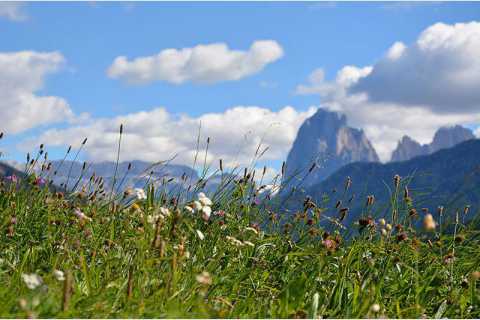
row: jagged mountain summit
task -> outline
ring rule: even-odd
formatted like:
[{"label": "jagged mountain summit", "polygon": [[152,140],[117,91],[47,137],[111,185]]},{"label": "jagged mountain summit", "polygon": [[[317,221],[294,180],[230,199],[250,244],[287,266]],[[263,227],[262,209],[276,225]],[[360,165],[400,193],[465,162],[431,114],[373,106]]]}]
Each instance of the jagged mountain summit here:
[{"label": "jagged mountain summit", "polygon": [[422,145],[416,141],[405,135],[398,144],[392,155],[391,161],[405,161],[415,157],[430,154],[442,149],[450,148],[462,142],[475,138],[473,131],[458,125],[451,127],[441,127],[435,134],[433,140],[430,144],[426,144]]},{"label": "jagged mountain summit", "polygon": [[[289,153],[287,158],[283,185],[307,187],[320,182],[326,178],[332,173],[341,167],[352,162],[378,162],[379,158],[374,148],[362,130],[348,127],[346,117],[335,112],[331,112],[324,109],[319,109],[315,114],[304,122],[298,131],[297,136]],[[316,164],[314,170],[310,171],[314,163]]]}]

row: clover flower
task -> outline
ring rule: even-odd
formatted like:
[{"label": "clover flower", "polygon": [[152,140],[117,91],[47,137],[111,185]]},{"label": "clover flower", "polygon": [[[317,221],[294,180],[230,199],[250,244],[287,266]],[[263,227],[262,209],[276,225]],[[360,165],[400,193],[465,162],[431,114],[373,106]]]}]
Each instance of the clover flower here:
[{"label": "clover flower", "polygon": [[380,310],[380,305],[378,303],[374,303],[376,304],[373,304],[370,308],[371,311],[375,313],[378,313]]},{"label": "clover flower", "polygon": [[193,213],[195,211],[202,214],[202,218],[206,221],[208,221],[212,213],[211,206],[214,203],[202,192],[200,192],[197,197],[198,197],[198,200],[194,201],[193,202],[191,206],[187,206],[184,208],[188,211]]},{"label": "clover flower", "polygon": [[199,284],[206,285],[211,285],[212,281],[212,277],[211,276],[207,271],[203,271],[202,273],[196,276],[196,279]]},{"label": "clover flower", "polygon": [[139,188],[135,188],[134,190],[137,200],[146,200],[147,198],[147,196],[144,190],[144,189]]},{"label": "clover flower", "polygon": [[42,285],[43,281],[41,277],[39,275],[35,274],[22,274],[22,278],[27,287],[32,290],[35,289],[41,285]]},{"label": "clover flower", "polygon": [[162,207],[159,209],[160,213],[164,216],[168,216],[167,217],[171,215],[170,211],[169,209],[165,207]]},{"label": "clover flower", "polygon": [[54,277],[59,281],[64,281],[65,279],[64,272],[63,272],[59,270],[54,270],[53,273]]}]

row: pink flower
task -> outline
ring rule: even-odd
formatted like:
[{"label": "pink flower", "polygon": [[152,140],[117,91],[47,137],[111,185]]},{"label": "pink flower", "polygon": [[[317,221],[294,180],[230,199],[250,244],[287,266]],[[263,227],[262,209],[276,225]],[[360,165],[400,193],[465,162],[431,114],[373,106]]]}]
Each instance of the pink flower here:
[{"label": "pink flower", "polygon": [[46,181],[46,180],[40,177],[37,177],[34,182],[34,185],[41,186],[45,185]]},{"label": "pink flower", "polygon": [[14,174],[11,175],[6,177],[6,180],[11,181],[13,183],[17,183],[18,179],[16,175]]},{"label": "pink flower", "polygon": [[221,210],[219,210],[214,213],[214,214],[220,217],[224,217],[225,215],[225,211]]}]

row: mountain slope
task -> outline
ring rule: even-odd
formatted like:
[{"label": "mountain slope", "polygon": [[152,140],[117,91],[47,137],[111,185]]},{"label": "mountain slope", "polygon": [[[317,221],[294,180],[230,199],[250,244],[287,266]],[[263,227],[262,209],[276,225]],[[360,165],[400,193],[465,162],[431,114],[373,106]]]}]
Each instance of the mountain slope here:
[{"label": "mountain slope", "polygon": [[[357,161],[380,161],[373,147],[366,137],[362,130],[360,130],[348,127],[346,123],[346,117],[320,108],[315,114],[304,122],[300,128],[287,158],[284,185],[296,185],[300,183],[305,187],[318,183],[327,177],[336,170],[346,164]],[[316,169],[311,172],[304,178],[311,167],[316,162]]]},{"label": "mountain slope", "polygon": [[[387,214],[390,206],[389,201],[393,184],[393,177],[397,174],[401,176],[404,184],[408,181],[408,186],[414,207],[419,211],[423,208],[428,208],[431,212],[435,212],[438,206],[444,206],[448,214],[452,214],[456,210],[463,209],[465,205],[471,205],[471,214],[479,212],[480,202],[480,145],[480,140],[469,140],[449,149],[443,149],[430,155],[418,157],[407,161],[383,164],[379,163],[353,163],[345,166],[320,183],[306,189],[302,197],[309,195],[316,201],[320,203],[325,196],[331,198],[328,206],[332,207],[338,200],[342,200],[343,204],[351,209],[345,221],[347,224],[358,219],[362,215],[366,197],[374,194],[376,201],[372,214],[379,216]],[[343,195],[344,186],[347,176],[351,178],[352,184],[347,194]],[[355,200],[348,204],[348,199],[355,195]],[[296,197],[288,202],[299,201],[300,195]],[[403,197],[403,188],[399,197]],[[340,191],[331,192],[335,189]]]}]

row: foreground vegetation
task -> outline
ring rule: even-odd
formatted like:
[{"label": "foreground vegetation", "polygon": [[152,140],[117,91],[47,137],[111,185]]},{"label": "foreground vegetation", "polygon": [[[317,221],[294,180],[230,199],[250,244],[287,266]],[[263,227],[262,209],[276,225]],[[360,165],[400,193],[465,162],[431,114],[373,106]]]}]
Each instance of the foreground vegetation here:
[{"label": "foreground vegetation", "polygon": [[340,232],[333,231],[329,234],[320,227],[322,209],[311,202],[289,223],[280,228],[277,214],[246,196],[248,184],[242,181],[235,182],[236,189],[225,199],[210,199],[202,194],[188,206],[157,192],[150,186],[145,193],[140,190],[128,190],[119,198],[110,199],[108,195],[94,199],[94,193],[77,192],[67,196],[60,192],[51,190],[32,174],[26,181],[3,181],[0,192],[0,207],[2,218],[0,277],[1,317],[314,317],[435,317],[480,318],[479,300],[480,252],[478,231],[470,230],[457,220],[454,235],[440,234],[437,225],[431,233],[418,234],[405,224],[392,227],[387,221],[364,218],[356,228],[363,227],[359,235],[344,241]]},{"label": "foreground vegetation", "polygon": [[[347,179],[342,192],[325,196],[320,204],[306,197],[297,212],[287,212],[268,198],[275,187],[263,185],[263,178],[254,179],[254,171],[246,169],[242,174],[224,174],[220,162],[221,183],[215,191],[207,195],[200,192],[206,181],[205,177],[176,192],[169,192],[168,181],[146,183],[144,188],[109,192],[101,177],[92,176],[86,185],[76,185],[69,191],[66,186],[50,186],[51,171],[46,157],[41,161],[43,146],[35,159],[29,159],[23,175],[0,177],[1,240],[0,245],[0,317],[28,317],[123,318],[127,317],[242,318],[361,318],[365,317],[414,318],[480,318],[480,231],[463,223],[476,214],[467,207],[455,212],[453,220],[449,220],[442,206],[433,214],[426,209],[416,208],[405,181],[396,175],[391,182],[391,205],[386,209],[376,209],[374,195],[368,196],[359,218],[354,225],[343,226],[345,216],[352,214],[344,204],[355,200],[348,194],[352,181]],[[112,190],[119,190],[121,183],[114,179]],[[189,184],[187,177],[182,177],[184,183]]]}]

